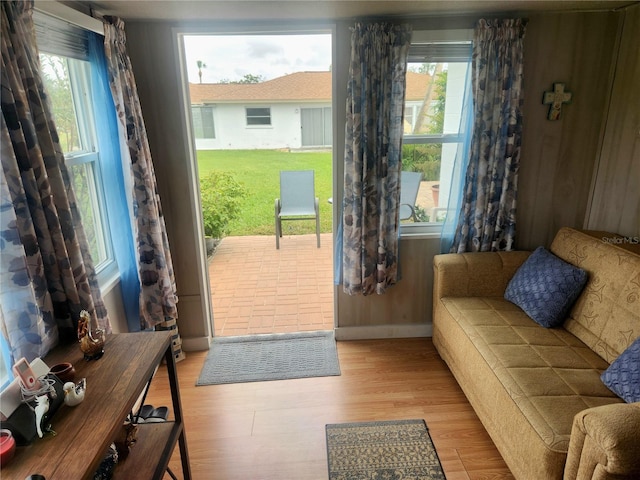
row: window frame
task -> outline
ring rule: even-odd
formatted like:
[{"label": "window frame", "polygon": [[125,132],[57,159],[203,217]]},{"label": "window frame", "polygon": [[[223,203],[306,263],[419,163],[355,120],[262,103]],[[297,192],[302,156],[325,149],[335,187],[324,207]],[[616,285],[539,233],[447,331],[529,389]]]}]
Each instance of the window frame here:
[{"label": "window frame", "polygon": [[[200,105],[191,105],[191,114],[193,122],[194,139],[198,139],[211,140],[216,139],[216,130],[215,113],[215,109],[213,105],[202,104]],[[206,133],[203,118],[203,111],[210,112],[211,118],[211,122],[212,136],[207,136]],[[195,120],[194,111],[196,109],[200,112],[199,127]],[[198,136],[198,127],[202,132],[202,136]]]},{"label": "window frame", "polygon": [[[408,63],[439,63],[459,61],[459,50],[449,50],[450,46],[463,44],[469,50],[473,34],[473,29],[463,30],[423,31],[415,31],[412,38]],[[428,238],[439,237],[442,230],[443,222],[435,222],[400,223],[400,238],[409,238],[424,237]],[[403,145],[419,145],[457,143],[464,141],[462,133],[443,133],[441,134],[403,134]],[[446,210],[446,207],[435,207],[435,211]],[[448,52],[452,52],[452,56],[448,58]],[[471,63],[471,58],[467,58],[467,63]]]},{"label": "window frame", "polygon": [[[251,107],[245,107],[245,116],[246,126],[249,128],[265,128],[272,127],[272,111],[271,107],[258,107],[255,106]],[[268,115],[250,115],[249,112],[251,110],[268,110]],[[261,119],[263,118],[268,119],[268,123],[250,123],[250,119]]]},{"label": "window frame", "polygon": [[106,186],[103,180],[99,144],[96,128],[95,106],[91,80],[92,70],[89,60],[86,38],[86,29],[72,25],[52,17],[46,13],[35,11],[34,18],[36,29],[36,41],[40,55],[56,56],[66,60],[70,86],[76,120],[80,150],[64,153],[66,165],[69,170],[78,166],[88,166],[92,175],[92,180],[88,186],[89,194],[94,202],[93,215],[96,222],[96,235],[97,247],[104,256],[104,260],[93,259],[98,282],[101,286],[103,294],[109,291],[116,283],[119,273],[109,227],[109,219],[106,198]]}]

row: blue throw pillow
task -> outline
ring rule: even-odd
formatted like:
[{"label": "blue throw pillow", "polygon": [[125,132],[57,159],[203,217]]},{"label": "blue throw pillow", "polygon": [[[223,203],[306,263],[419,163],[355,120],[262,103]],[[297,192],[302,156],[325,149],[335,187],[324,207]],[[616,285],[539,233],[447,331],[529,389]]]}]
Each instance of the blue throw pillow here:
[{"label": "blue throw pillow", "polygon": [[640,402],[640,336],[602,373],[601,378],[604,384],[612,391],[628,403],[636,402]]},{"label": "blue throw pillow", "polygon": [[584,287],[588,277],[587,272],[564,261],[542,247],[538,247],[519,268],[507,286],[504,297],[521,308],[528,316],[541,325],[547,328],[558,326],[564,322],[572,306]]}]

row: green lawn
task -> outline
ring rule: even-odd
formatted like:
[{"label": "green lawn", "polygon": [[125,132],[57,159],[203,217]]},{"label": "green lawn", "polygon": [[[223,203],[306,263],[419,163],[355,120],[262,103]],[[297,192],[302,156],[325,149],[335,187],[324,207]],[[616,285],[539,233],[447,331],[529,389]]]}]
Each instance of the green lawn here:
[{"label": "green lawn", "polygon": [[[307,170],[311,169],[315,171],[315,193],[319,199],[321,232],[331,232],[332,220],[332,205],[327,201],[332,195],[332,152],[289,152],[274,150],[199,150],[197,154],[199,173],[202,176],[212,170],[231,172],[238,182],[244,185],[248,193],[243,202],[241,217],[230,224],[228,236],[262,235],[275,235],[274,210],[274,200],[279,197],[279,170]],[[315,220],[306,221],[283,221],[283,234],[292,234],[315,233]]]}]

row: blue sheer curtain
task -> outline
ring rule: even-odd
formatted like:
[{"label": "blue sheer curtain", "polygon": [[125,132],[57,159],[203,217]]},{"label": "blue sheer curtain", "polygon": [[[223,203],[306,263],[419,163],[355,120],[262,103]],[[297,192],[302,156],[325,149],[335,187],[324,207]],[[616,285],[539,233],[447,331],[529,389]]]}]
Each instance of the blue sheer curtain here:
[{"label": "blue sheer curtain", "polygon": [[[447,214],[442,227],[441,238],[441,253],[449,253],[453,244],[454,238],[460,215],[462,204],[465,181],[465,177],[469,162],[469,155],[474,118],[473,113],[473,105],[471,73],[471,64],[469,63],[466,74],[465,86],[459,131],[460,136],[464,139],[458,145],[451,181],[450,192],[447,207]],[[471,59],[471,47],[469,54]]]},{"label": "blue sheer curtain", "polygon": [[104,49],[104,36],[90,32],[88,33],[93,99],[97,112],[95,116],[100,155],[100,167],[104,185],[109,186],[105,198],[108,210],[108,220],[114,255],[118,266],[121,292],[129,331],[140,331],[139,299],[140,293],[140,282],[137,269],[131,222],[132,210],[127,200],[131,195],[126,193],[125,180],[123,168],[115,107],[111,93]]},{"label": "blue sheer curtain", "polygon": [[0,391],[4,389],[11,381],[14,377],[11,370],[8,367],[14,363],[12,359],[11,350],[6,340],[3,335],[0,335],[0,360],[4,366],[4,370],[5,374],[1,376],[0,385]]}]

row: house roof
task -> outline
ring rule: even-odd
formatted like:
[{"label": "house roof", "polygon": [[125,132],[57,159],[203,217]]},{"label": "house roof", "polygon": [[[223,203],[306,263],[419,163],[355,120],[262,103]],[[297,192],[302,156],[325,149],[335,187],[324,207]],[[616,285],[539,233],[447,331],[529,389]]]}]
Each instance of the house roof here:
[{"label": "house roof", "polygon": [[[221,103],[273,101],[277,100],[285,102],[290,101],[331,101],[331,71],[324,72],[298,72],[255,84],[189,84],[191,104]],[[406,100],[423,100],[426,93],[429,75],[411,72],[407,72],[407,85]]]},{"label": "house roof", "polygon": [[406,76],[406,86],[405,101],[420,101],[424,100],[431,77],[431,75],[407,71]]}]

